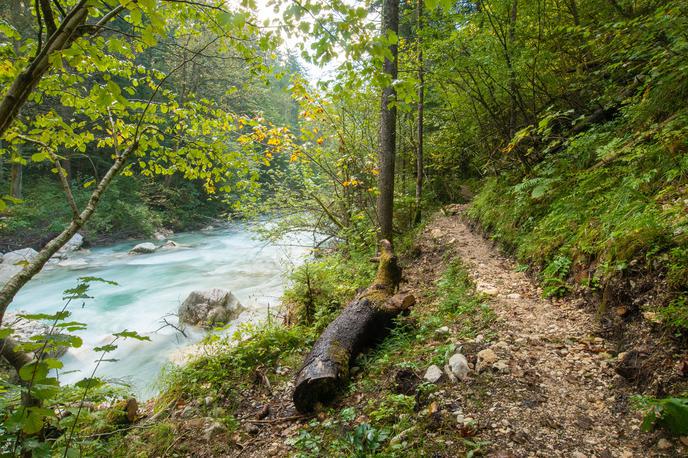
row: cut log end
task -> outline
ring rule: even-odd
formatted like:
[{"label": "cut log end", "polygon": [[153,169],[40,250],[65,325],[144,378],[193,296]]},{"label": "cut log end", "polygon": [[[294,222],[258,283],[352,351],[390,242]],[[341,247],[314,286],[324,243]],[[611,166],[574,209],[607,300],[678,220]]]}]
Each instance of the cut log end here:
[{"label": "cut log end", "polygon": [[295,389],[293,396],[293,401],[295,406],[299,412],[311,412],[317,409],[322,403],[334,398],[341,387],[336,383],[336,379],[329,377],[323,377],[316,379],[309,379],[304,382],[299,384]]}]

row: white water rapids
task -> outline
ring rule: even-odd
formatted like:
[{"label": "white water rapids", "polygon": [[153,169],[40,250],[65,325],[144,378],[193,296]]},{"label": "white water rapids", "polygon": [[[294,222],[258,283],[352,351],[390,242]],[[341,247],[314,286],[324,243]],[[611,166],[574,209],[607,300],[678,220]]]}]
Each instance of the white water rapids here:
[{"label": "white water rapids", "polygon": [[[247,309],[225,332],[232,332],[240,322],[262,320],[270,307],[274,310],[279,305],[286,274],[293,265],[300,263],[308,251],[303,236],[277,244],[267,244],[257,239],[246,225],[238,224],[228,228],[204,232],[182,233],[172,236],[173,241],[189,247],[160,250],[150,254],[128,255],[128,251],[142,240],[125,242],[110,246],[72,254],[66,267],[53,267],[42,272],[24,287],[10,307],[10,311],[25,311],[31,313],[54,313],[62,308],[64,290],[76,286],[78,277],[93,276],[116,282],[118,286],[92,282],[88,295],[94,298],[70,304],[71,320],[87,323],[88,329],[74,333],[85,341],[82,347],[70,350],[62,359],[64,367],[60,372],[61,383],[72,383],[89,376],[99,356],[92,348],[111,342],[113,333],[128,329],[150,337],[151,342],[141,342],[131,339],[117,342],[120,348],[106,357],[119,360],[100,364],[96,377],[127,382],[139,397],[145,399],[155,394],[155,383],[162,367],[185,347],[197,342],[206,334],[202,330],[186,327],[187,339],[170,326],[161,329],[163,317],[177,311],[179,305],[192,290],[218,288],[230,290]],[[177,324],[177,316],[166,316],[169,322]]]}]

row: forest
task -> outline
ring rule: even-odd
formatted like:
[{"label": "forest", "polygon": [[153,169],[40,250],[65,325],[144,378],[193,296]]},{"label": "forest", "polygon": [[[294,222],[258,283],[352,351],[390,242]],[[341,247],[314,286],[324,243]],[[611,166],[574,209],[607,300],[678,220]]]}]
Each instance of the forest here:
[{"label": "forest", "polygon": [[686,456],[688,447],[688,3],[678,0],[44,0],[0,0],[0,349],[0,456],[127,457],[219,456],[370,457],[539,456],[586,457]]}]

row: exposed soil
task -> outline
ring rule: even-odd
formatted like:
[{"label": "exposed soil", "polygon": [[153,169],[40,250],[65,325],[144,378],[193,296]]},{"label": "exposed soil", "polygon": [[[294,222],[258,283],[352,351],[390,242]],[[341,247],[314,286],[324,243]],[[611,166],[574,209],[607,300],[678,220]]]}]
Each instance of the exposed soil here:
[{"label": "exposed soil", "polygon": [[[504,457],[601,457],[688,456],[688,438],[674,439],[640,431],[641,415],[631,407],[630,398],[639,391],[632,379],[637,374],[633,370],[625,377],[621,375],[629,357],[609,335],[595,315],[580,299],[547,300],[542,298],[541,288],[489,242],[474,232],[462,218],[464,206],[454,206],[434,218],[417,240],[412,259],[406,259],[404,288],[410,289],[418,299],[416,307],[434,307],[430,292],[451,258],[458,256],[498,317],[489,336],[458,343],[474,369],[478,352],[490,349],[496,357],[478,373],[474,370],[467,381],[455,383],[443,380],[434,402],[420,406],[438,416],[442,425],[450,423],[454,436],[438,435],[438,444],[424,456],[451,457],[466,453],[462,438],[475,438],[486,444],[482,449],[487,456]],[[284,442],[295,435],[310,418],[299,417],[293,409],[290,384],[277,387],[266,386],[258,373],[255,390],[245,395],[247,400],[238,414],[243,426],[232,437],[207,441],[201,431],[208,426],[198,419],[179,420],[187,450],[196,450],[195,456],[288,456],[294,450]],[[412,393],[424,374],[405,369],[389,374],[387,383],[380,390],[393,389],[401,393]],[[354,391],[339,400],[335,407],[363,406],[368,400]],[[458,322],[449,324],[449,335],[456,334],[463,324]],[[430,442],[436,432],[427,431]],[[367,376],[359,373],[353,379]],[[296,368],[282,368],[293,372]]]}]

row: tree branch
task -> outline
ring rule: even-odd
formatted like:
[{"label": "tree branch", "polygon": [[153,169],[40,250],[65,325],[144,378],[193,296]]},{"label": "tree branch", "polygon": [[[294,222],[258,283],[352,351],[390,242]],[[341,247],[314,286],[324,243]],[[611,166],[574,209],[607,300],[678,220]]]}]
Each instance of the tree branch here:
[{"label": "tree branch", "polygon": [[80,212],[76,203],[67,178],[67,174],[64,170],[53,148],[41,141],[22,135],[18,135],[17,137],[29,142],[37,144],[46,149],[49,154],[51,159],[57,168],[58,174],[63,190],[65,193],[69,205],[72,210],[73,218],[80,218]]}]

